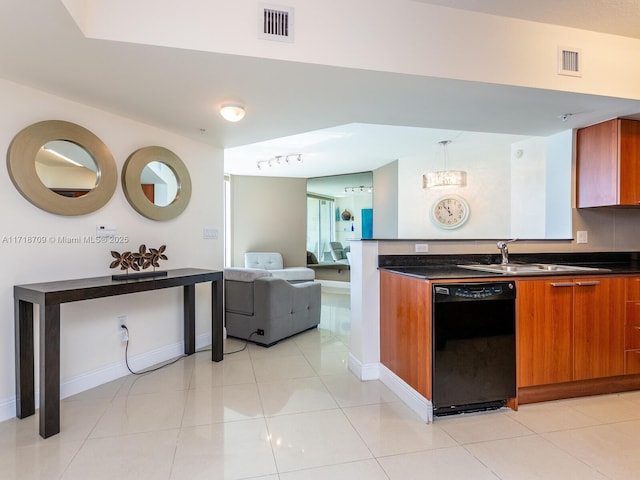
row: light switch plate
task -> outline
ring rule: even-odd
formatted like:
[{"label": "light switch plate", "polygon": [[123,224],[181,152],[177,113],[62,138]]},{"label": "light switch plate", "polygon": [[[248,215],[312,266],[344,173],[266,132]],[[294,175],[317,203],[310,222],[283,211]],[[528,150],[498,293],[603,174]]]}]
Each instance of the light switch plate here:
[{"label": "light switch plate", "polygon": [[205,227],[204,229],[203,227],[203,239],[207,239],[214,240],[218,239],[218,229],[209,227]]},{"label": "light switch plate", "polygon": [[588,232],[586,231],[577,231],[577,240],[576,240],[578,244],[587,244],[588,242]]}]

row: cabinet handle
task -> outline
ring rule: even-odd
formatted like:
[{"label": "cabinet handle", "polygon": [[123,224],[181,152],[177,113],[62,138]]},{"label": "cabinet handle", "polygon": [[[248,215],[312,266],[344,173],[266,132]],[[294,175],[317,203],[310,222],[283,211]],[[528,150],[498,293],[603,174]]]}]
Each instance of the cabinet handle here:
[{"label": "cabinet handle", "polygon": [[551,285],[553,287],[572,287],[576,284],[573,282],[552,282]]},{"label": "cabinet handle", "polygon": [[602,282],[598,281],[580,281],[575,283],[579,286],[596,286],[600,284]]}]

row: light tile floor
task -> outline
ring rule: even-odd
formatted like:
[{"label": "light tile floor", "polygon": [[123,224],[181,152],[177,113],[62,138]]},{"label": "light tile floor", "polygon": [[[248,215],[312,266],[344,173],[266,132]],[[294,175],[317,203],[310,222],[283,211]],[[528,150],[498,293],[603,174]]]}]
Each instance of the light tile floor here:
[{"label": "light tile floor", "polygon": [[[316,480],[368,479],[520,480],[527,479],[640,479],[640,392],[568,400],[521,406],[519,412],[504,410],[437,419],[434,424],[425,424],[379,381],[361,382],[346,370],[349,336],[349,294],[327,288],[323,294],[323,313],[321,326],[267,349],[250,344],[245,351],[227,356],[222,363],[211,363],[209,353],[199,353],[155,373],[140,377],[126,377],[64,400],[61,405],[62,433],[46,440],[38,437],[37,415],[23,420],[13,419],[0,423],[0,479],[160,480],[205,479]],[[243,342],[227,340],[226,350],[241,349]]]}]

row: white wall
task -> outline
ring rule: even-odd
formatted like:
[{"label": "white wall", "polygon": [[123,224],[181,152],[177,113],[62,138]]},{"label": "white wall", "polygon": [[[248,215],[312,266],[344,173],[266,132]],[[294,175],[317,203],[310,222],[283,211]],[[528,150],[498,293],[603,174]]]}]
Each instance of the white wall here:
[{"label": "white wall", "polygon": [[394,161],[373,171],[373,184],[374,188],[373,195],[373,238],[398,238],[398,162]]},{"label": "white wall", "polygon": [[[422,189],[422,174],[432,170],[441,170],[445,167],[443,153],[432,148],[423,155],[399,158],[398,163],[398,238],[415,239],[480,239],[513,238],[544,239],[542,238],[571,238],[571,199],[572,132],[570,130],[551,137],[527,137],[467,132],[447,147],[447,169],[467,171],[467,186],[458,188]],[[460,227],[453,230],[439,229],[431,219],[431,209],[438,198],[451,194],[462,196],[469,203],[471,212],[468,221]],[[517,157],[517,151],[523,152]]]},{"label": "white wall", "polygon": [[306,230],[307,226],[306,187],[306,179],[296,178],[241,176],[231,176],[230,186],[231,190],[231,251],[232,266],[244,266],[244,253],[251,251],[268,251],[281,252],[285,266],[306,266]]},{"label": "white wall", "polygon": [[[191,202],[182,215],[168,222],[156,222],[140,216],[127,202],[120,185],[107,205],[96,212],[78,217],[57,216],[38,209],[21,196],[11,182],[5,167],[0,174],[0,202],[2,206],[2,224],[0,228],[0,260],[2,267],[0,282],[0,325],[5,334],[0,337],[0,418],[14,415],[14,394],[13,285],[86,277],[112,275],[110,250],[136,249],[143,243],[152,248],[166,243],[168,260],[162,263],[163,268],[197,267],[221,270],[223,263],[223,151],[150,126],[0,79],[0,103],[4,112],[0,117],[0,150],[6,151],[16,133],[32,123],[50,119],[66,120],[83,126],[98,136],[112,152],[119,170],[132,152],[144,146],[159,145],[170,149],[182,159],[189,169],[193,186]],[[61,307],[61,372],[63,396],[125,374],[124,349],[116,319],[117,315],[127,315],[131,337],[129,357],[139,359],[137,367],[142,368],[146,362],[163,360],[179,351],[182,340],[182,293],[179,288],[160,291],[66,304]],[[124,244],[62,243],[55,239],[60,236],[94,235],[98,224],[115,225],[118,235],[128,236],[129,242]],[[210,334],[210,294],[205,286],[197,286],[196,333],[200,342],[206,341]],[[220,229],[220,240],[203,240],[203,226]],[[16,240],[21,236],[46,236],[46,244],[27,244]]]},{"label": "white wall", "polygon": [[[398,238],[432,238],[436,239],[459,238],[501,238],[510,236],[510,194],[509,169],[510,143],[492,141],[490,135],[469,134],[447,145],[448,159],[446,168],[455,170],[460,169],[467,171],[467,186],[459,188],[435,189],[422,189],[422,176],[429,171],[445,169],[443,147],[437,144],[431,145],[424,155],[400,158],[398,162]],[[452,194],[461,196],[469,202],[471,211],[468,221],[461,227],[452,231],[438,228],[431,220],[431,208],[441,196]],[[512,136],[515,141],[522,137]]]},{"label": "white wall", "polygon": [[[547,137],[547,151],[545,172],[546,176],[545,231],[546,238],[561,238],[564,227],[572,224],[572,211],[557,208],[558,205],[574,205],[573,198],[574,189],[567,189],[565,185],[572,184],[572,166],[575,161],[575,143],[574,139],[575,135],[572,129]],[[572,158],[571,164],[565,161],[566,158]]]},{"label": "white wall", "polygon": [[[516,142],[511,146],[510,167],[510,177],[509,182],[511,186],[510,209],[510,237],[515,238],[545,238],[546,192],[546,172],[547,144],[544,138],[532,138],[520,142]],[[569,193],[570,178],[558,187]],[[571,165],[569,153],[564,162],[569,170]],[[564,204],[566,212],[570,212],[570,201],[567,200]]]}]

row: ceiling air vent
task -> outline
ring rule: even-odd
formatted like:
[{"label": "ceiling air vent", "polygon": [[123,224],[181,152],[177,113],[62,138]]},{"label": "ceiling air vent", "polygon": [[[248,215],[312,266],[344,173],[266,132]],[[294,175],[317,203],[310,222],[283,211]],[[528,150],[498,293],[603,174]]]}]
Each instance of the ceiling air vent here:
[{"label": "ceiling air vent", "polygon": [[260,23],[260,37],[264,39],[289,42],[293,42],[293,17],[294,9],[291,7],[280,7],[263,5],[261,8]]},{"label": "ceiling air vent", "polygon": [[571,48],[559,47],[558,50],[558,74],[561,75],[581,77],[582,75],[581,69],[582,65],[581,53],[580,50]]}]

